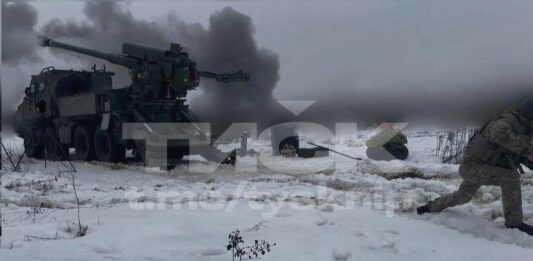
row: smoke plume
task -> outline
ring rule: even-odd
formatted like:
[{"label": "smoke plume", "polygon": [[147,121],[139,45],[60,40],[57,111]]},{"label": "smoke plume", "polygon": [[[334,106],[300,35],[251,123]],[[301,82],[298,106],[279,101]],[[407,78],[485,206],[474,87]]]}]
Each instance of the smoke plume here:
[{"label": "smoke plume", "polygon": [[[171,12],[165,18],[158,21],[150,21],[138,19],[119,1],[86,1],[84,7],[84,13],[87,20],[81,23],[56,19],[49,22],[42,27],[42,33],[48,37],[102,51],[120,53],[122,42],[129,42],[152,47],[168,49],[171,42],[180,43],[197,63],[199,69],[220,73],[241,69],[251,75],[251,82],[236,84],[221,84],[205,78],[201,86],[204,92],[200,99],[193,103],[193,107],[203,116],[203,120],[218,122],[229,122],[238,118],[232,117],[220,117],[219,112],[240,111],[241,120],[245,110],[250,115],[257,114],[258,105],[271,103],[273,90],[279,78],[279,65],[278,56],[270,50],[258,47],[254,38],[255,30],[251,18],[228,7],[211,15],[208,29],[199,24],[188,24]],[[111,66],[117,74],[117,85],[126,85],[129,81],[127,69]],[[56,50],[52,52],[62,58],[76,57],[92,63],[102,64],[104,62],[79,55]]]},{"label": "smoke plume", "polygon": [[[298,3],[289,1],[280,6],[258,10],[250,5],[231,4],[240,10],[246,10],[255,20],[231,8],[224,8],[212,13],[207,25],[187,23],[173,11],[154,19],[140,19],[131,13],[126,2],[104,1],[88,1],[83,4],[83,17],[77,21],[56,19],[47,21],[42,28],[35,30],[37,11],[27,3],[3,2],[3,62],[26,67],[3,68],[4,97],[7,90],[19,94],[3,101],[17,102],[31,76],[47,65],[63,63],[62,68],[88,68],[94,64],[101,65],[104,61],[60,50],[49,49],[54,56],[44,59],[46,63],[24,63],[40,59],[38,54],[48,54],[33,47],[35,31],[57,40],[107,52],[120,53],[123,42],[130,42],[167,50],[171,42],[180,43],[202,70],[222,73],[240,69],[251,74],[251,83],[220,84],[205,78],[200,85],[201,95],[189,96],[189,104],[202,121],[224,124],[241,121],[253,121],[267,124],[285,120],[311,121],[323,124],[337,122],[375,123],[385,121],[433,122],[445,125],[479,122],[516,104],[528,97],[533,97],[533,78],[530,71],[533,66],[533,36],[527,32],[533,25],[530,15],[533,3],[524,1],[509,3],[496,0],[475,0],[468,7],[460,0],[437,2],[416,0],[401,4],[370,1],[335,1],[333,5],[317,2]],[[295,119],[288,111],[273,102],[273,89],[282,99],[313,100],[314,104]],[[278,54],[257,45],[253,21],[258,25],[269,46],[279,52],[283,62],[283,81],[278,84],[280,65]],[[116,72],[114,88],[128,85],[130,81],[127,69],[106,64],[107,68]]]},{"label": "smoke plume", "polygon": [[36,52],[37,38],[37,34],[34,28],[36,26],[38,17],[37,12],[34,7],[25,2],[13,1],[2,1],[2,63],[6,64],[15,65],[25,61],[33,62],[40,61],[40,59]]},{"label": "smoke plume", "polygon": [[38,14],[35,8],[27,3],[19,1],[2,1],[2,74],[1,84],[2,88],[1,98],[2,120],[2,124],[8,124],[12,122],[15,107],[24,93],[24,88],[29,80],[29,74],[24,73],[22,67],[32,63],[38,63],[41,59],[36,50],[37,44],[37,34],[35,27],[37,24]]}]

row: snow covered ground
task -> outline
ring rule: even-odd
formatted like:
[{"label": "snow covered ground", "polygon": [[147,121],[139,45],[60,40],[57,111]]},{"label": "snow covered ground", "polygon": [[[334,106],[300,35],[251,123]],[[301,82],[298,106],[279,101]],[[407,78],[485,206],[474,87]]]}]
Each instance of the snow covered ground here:
[{"label": "snow covered ground", "polygon": [[[257,239],[277,243],[263,260],[501,260],[505,258],[516,260],[530,260],[533,253],[533,239],[522,233],[504,228],[500,188],[483,186],[471,203],[436,214],[418,216],[413,213],[417,205],[456,189],[460,181],[456,165],[440,163],[435,155],[436,131],[408,131],[411,154],[407,161],[380,162],[365,160],[358,162],[332,154],[328,158],[310,159],[271,157],[268,141],[255,141],[251,147],[260,153],[259,159],[250,156],[238,159],[237,167],[218,167],[195,157],[188,159],[189,165],[182,165],[169,172],[137,165],[74,162],[76,190],[81,203],[80,216],[82,224],[88,226],[87,235],[76,238],[77,205],[67,164],[37,160],[25,158],[21,172],[11,172],[4,166],[1,188],[2,230],[1,260],[232,260],[226,249],[228,233],[239,228],[247,245]],[[533,224],[533,172],[522,176],[525,220]],[[364,131],[361,136],[332,143],[335,149],[351,155],[364,157]],[[21,146],[21,139],[4,137],[4,143],[13,149]],[[3,166],[10,163],[3,157]],[[229,149],[236,144],[223,145]]]}]

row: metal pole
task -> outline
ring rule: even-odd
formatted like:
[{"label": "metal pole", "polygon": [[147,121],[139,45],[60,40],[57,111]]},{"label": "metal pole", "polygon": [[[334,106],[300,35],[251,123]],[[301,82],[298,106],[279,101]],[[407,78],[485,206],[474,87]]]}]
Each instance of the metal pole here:
[{"label": "metal pole", "polygon": [[316,144],[312,142],[306,142],[309,144],[332,152],[355,160],[363,160],[363,158],[357,157],[352,156],[329,148]]}]

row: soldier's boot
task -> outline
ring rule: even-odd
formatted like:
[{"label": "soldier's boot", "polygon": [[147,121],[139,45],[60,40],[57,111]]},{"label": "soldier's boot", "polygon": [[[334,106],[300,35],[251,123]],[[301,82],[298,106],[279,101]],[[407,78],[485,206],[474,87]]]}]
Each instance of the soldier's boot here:
[{"label": "soldier's boot", "polygon": [[421,206],[419,211],[417,208],[417,213],[422,214],[432,212],[439,212],[447,208],[468,203],[472,198],[480,187],[480,185],[465,180],[461,184],[458,190],[450,194],[445,195],[430,202],[425,206]]},{"label": "soldier's boot", "polygon": [[506,226],[507,228],[512,229],[517,229],[529,235],[529,236],[533,236],[533,227],[525,223],[522,223],[522,224],[514,226]]}]

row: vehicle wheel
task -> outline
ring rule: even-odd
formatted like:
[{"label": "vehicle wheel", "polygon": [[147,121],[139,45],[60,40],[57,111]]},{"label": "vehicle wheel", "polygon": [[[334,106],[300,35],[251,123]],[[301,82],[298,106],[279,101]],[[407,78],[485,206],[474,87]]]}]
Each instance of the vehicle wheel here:
[{"label": "vehicle wheel", "polygon": [[94,147],[93,134],[91,129],[86,125],[78,125],[75,130],[73,140],[74,147],[76,151],[76,159],[87,161],[90,161],[94,159]]},{"label": "vehicle wheel", "polygon": [[41,159],[42,158],[44,153],[42,137],[42,133],[43,132],[38,129],[34,129],[28,128],[24,133],[24,148],[27,156],[30,157]]},{"label": "vehicle wheel", "polygon": [[97,130],[95,133],[94,143],[96,155],[97,159],[101,161],[110,162],[119,162],[124,160],[125,156],[126,149],[124,145],[119,144],[115,143],[115,141],[111,133],[107,131],[103,130]]},{"label": "vehicle wheel", "polygon": [[44,155],[47,160],[55,161],[57,160],[61,160],[64,158],[65,148],[64,146],[60,145],[58,140],[56,134],[55,130],[50,127],[46,129],[44,137]]}]

